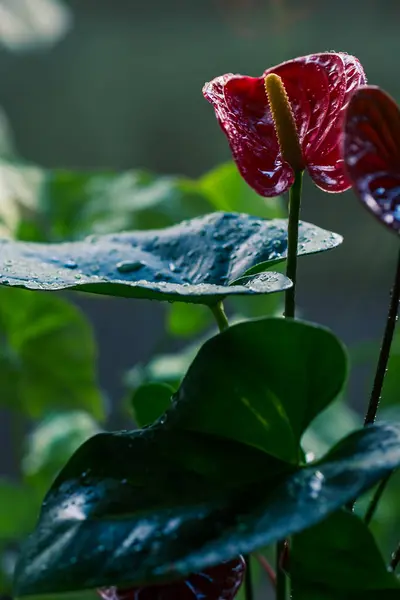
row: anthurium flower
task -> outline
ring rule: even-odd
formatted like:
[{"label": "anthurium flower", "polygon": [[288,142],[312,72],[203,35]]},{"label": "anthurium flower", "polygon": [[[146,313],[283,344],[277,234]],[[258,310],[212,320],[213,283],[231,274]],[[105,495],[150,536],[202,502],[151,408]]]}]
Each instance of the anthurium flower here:
[{"label": "anthurium flower", "polygon": [[394,100],[387,94],[377,87],[373,86],[364,86],[357,91],[352,98],[347,109],[345,121],[344,154],[347,171],[356,192],[361,200],[385,225],[396,231],[400,231],[400,111]]},{"label": "anthurium flower", "polygon": [[359,60],[349,54],[332,52],[311,55],[288,61],[265,71],[261,77],[253,77],[230,74],[223,75],[206,84],[203,89],[204,96],[213,106],[220,125],[228,139],[234,159],[244,179],[262,196],[269,197],[278,195],[289,189],[294,181],[294,168],[283,155],[276,131],[276,126],[265,86],[267,76],[274,73],[282,80],[293,116],[303,160],[302,168],[306,168],[316,185],[327,192],[343,192],[351,186],[345,170],[341,150],[341,136],[344,113],[353,92],[367,81]]},{"label": "anthurium flower", "polygon": [[204,600],[233,600],[237,593],[243,581],[245,570],[245,561],[241,556],[236,559],[224,562],[214,567],[206,569],[202,572],[190,575],[186,579],[168,584],[147,586],[125,589],[115,587],[99,589],[99,593],[103,600]]}]

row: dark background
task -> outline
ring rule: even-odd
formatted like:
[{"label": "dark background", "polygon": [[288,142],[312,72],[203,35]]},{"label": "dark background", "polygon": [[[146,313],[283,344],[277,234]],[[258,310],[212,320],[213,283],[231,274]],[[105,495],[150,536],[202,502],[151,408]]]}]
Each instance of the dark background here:
[{"label": "dark background", "polygon": [[[396,97],[400,95],[399,58],[400,5],[397,0],[185,0],[69,0],[74,22],[64,38],[50,49],[21,53],[0,49],[0,104],[9,118],[18,151],[25,159],[46,167],[119,168],[143,167],[162,173],[178,173],[195,177],[230,157],[228,145],[215,120],[213,112],[200,93],[205,81],[229,71],[258,75],[269,66],[299,55],[330,50],[346,51],[356,55],[363,64],[370,82],[380,85]],[[373,221],[351,193],[327,195],[306,180],[302,218],[345,235],[345,244],[334,252],[300,261],[299,303],[304,317],[328,325],[350,345],[379,336],[383,327],[392,272],[394,268],[397,239]],[[150,356],[162,333],[163,305],[73,296],[92,321],[99,344],[99,379],[109,397],[119,399],[123,391],[121,380],[125,369]],[[352,385],[352,400],[357,407],[365,405],[364,379],[356,375]],[[8,460],[8,431],[0,441],[2,447],[1,470],[12,468]]]}]

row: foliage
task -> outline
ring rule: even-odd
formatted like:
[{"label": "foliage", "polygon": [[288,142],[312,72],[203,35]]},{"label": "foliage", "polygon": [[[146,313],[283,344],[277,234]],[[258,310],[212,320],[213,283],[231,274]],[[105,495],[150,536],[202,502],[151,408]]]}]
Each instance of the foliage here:
[{"label": "foliage", "polygon": [[[371,528],[361,520],[374,487],[400,466],[398,336],[394,343],[384,395],[392,409],[376,424],[363,429],[361,419],[346,403],[348,356],[344,346],[331,330],[301,319],[282,319],[282,294],[293,285],[283,272],[288,253],[288,220],[279,197],[264,204],[239,176],[233,164],[224,164],[195,180],[130,171],[124,173],[52,171],[11,160],[7,150],[0,166],[4,201],[1,205],[2,235],[0,243],[0,375],[1,405],[14,422],[18,478],[0,478],[0,593],[10,594],[12,576],[18,596],[72,594],[88,598],[96,587],[153,585],[185,578],[243,554],[269,552],[271,545],[291,536],[289,568],[294,600],[393,599],[399,594],[399,579],[387,570],[382,553],[394,548],[391,524],[398,521],[398,480],[393,478]],[[163,347],[125,374],[126,398],[112,405],[129,429],[108,433],[110,412],[98,383],[95,344],[88,320],[71,301],[75,291],[111,296],[173,302],[165,311]],[[299,257],[336,248],[342,236],[301,221],[296,252]],[[222,309],[223,299],[229,308],[229,327]],[[347,507],[363,495],[353,515]],[[67,299],[54,292],[72,292]],[[212,324],[216,315],[220,332]]]}]

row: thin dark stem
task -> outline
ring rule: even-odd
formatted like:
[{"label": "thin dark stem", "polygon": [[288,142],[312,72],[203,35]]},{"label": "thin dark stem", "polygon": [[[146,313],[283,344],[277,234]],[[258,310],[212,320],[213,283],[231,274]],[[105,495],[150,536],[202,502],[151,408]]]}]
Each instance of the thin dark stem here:
[{"label": "thin dark stem", "polygon": [[288,240],[287,259],[286,276],[293,282],[293,286],[285,292],[285,302],[284,317],[295,318],[295,298],[296,290],[297,268],[298,239],[299,221],[301,201],[303,170],[296,173],[294,182],[289,193],[289,207],[288,230]]},{"label": "thin dark stem", "polygon": [[245,558],[246,565],[245,580],[245,596],[246,600],[254,600],[254,596],[253,589],[252,579],[251,564],[250,555],[246,555]]},{"label": "thin dark stem", "polygon": [[287,579],[286,574],[282,567],[283,567],[281,561],[286,551],[286,541],[281,541],[277,543],[276,550],[276,600],[286,600],[287,596]]},{"label": "thin dark stem", "polygon": [[400,249],[399,251],[394,282],[393,286],[386,325],[379,357],[376,372],[369,403],[364,423],[364,425],[372,424],[375,420],[378,408],[387,367],[390,354],[391,346],[396,324],[400,295]]},{"label": "thin dark stem", "polygon": [[210,307],[211,310],[214,316],[220,332],[222,332],[229,328],[229,323],[227,317],[225,313],[224,308],[222,301],[221,301],[216,304]]},{"label": "thin dark stem", "polygon": [[[287,258],[286,275],[293,283],[292,287],[285,292],[285,305],[284,314],[285,318],[295,318],[296,294],[297,264],[299,222],[301,202],[303,171],[295,172],[295,179],[289,193],[288,241]],[[286,542],[284,540],[277,542],[276,549],[276,600],[286,600],[288,583],[286,574],[281,565],[281,560],[286,550]]]},{"label": "thin dark stem", "polygon": [[380,500],[386,487],[393,472],[392,472],[384,478],[379,484],[370,502],[365,515],[364,520],[367,525],[370,523],[374,515]]},{"label": "thin dark stem", "polygon": [[400,564],[400,542],[399,544],[396,551],[393,553],[392,558],[390,564],[390,569],[394,572],[399,564]]}]

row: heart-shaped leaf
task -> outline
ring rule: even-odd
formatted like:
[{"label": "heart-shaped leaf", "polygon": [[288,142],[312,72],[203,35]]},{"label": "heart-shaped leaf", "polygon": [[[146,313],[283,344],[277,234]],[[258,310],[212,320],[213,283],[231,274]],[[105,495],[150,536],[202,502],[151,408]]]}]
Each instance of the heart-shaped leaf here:
[{"label": "heart-shaped leaf", "polygon": [[347,372],[347,357],[343,346],[330,331],[309,323],[278,318],[266,318],[237,324],[206,342],[199,351],[174,398],[174,405],[167,415],[180,428],[226,437],[254,446],[286,461],[297,463],[301,457],[300,438],[312,419],[334,400],[343,388]]},{"label": "heart-shaped leaf", "polygon": [[322,600],[359,600],[370,599],[383,600],[400,597],[400,582],[393,573],[389,573],[371,532],[363,521],[349,512],[340,511],[317,525],[294,536],[290,557],[291,573],[294,593],[293,600],[308,600],[313,597]]},{"label": "heart-shaped leaf", "polygon": [[[247,277],[235,286],[230,284],[261,263],[265,266],[270,261],[284,260],[286,256],[287,220],[266,221],[235,213],[214,213],[162,230],[125,233],[88,238],[84,241],[49,245],[3,240],[0,245],[0,284],[48,291],[71,289],[109,295],[200,303],[212,305],[222,298],[229,295],[263,294],[286,290],[292,283],[280,273],[264,273],[255,278]],[[302,222],[300,229],[299,254],[307,254],[332,248],[341,242],[342,237]]]},{"label": "heart-shaped leaf", "polygon": [[351,434],[320,461],[285,474],[281,463],[275,462],[262,452],[239,444],[193,433],[185,434],[162,425],[141,431],[98,435],[84,444],[72,458],[58,478],[46,498],[38,526],[25,547],[17,570],[16,595],[44,594],[114,585],[127,586],[179,578],[244,553],[248,553],[314,525],[365,490],[400,464],[400,424],[379,423]]}]

